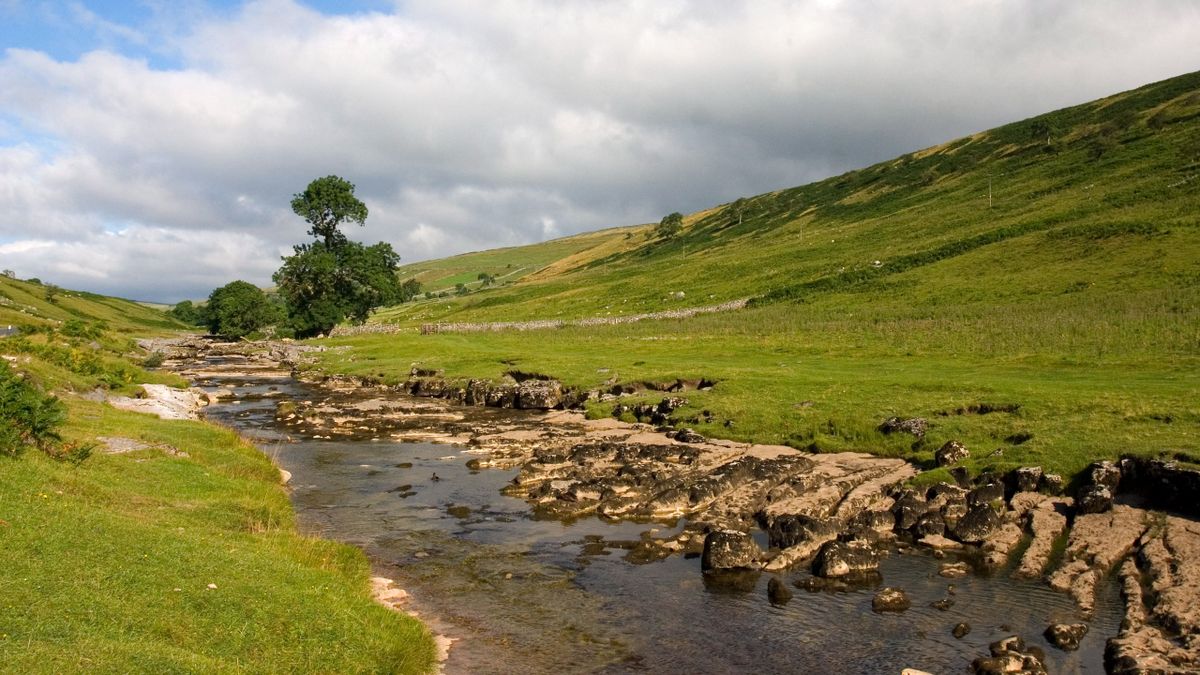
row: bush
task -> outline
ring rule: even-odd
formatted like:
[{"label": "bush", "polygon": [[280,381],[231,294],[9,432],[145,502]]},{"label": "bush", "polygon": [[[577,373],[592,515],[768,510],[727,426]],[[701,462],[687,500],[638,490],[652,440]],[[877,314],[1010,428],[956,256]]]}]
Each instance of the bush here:
[{"label": "bush", "polygon": [[22,376],[14,372],[6,361],[0,360],[0,455],[19,456],[29,446],[39,447],[55,457],[62,450],[57,446],[61,439],[57,430],[66,417],[66,408],[56,397],[44,394]]},{"label": "bush", "polygon": [[277,319],[277,309],[260,289],[247,282],[238,280],[230,283],[213,291],[209,298],[206,314],[209,330],[213,333],[236,339],[253,333],[268,325]]}]

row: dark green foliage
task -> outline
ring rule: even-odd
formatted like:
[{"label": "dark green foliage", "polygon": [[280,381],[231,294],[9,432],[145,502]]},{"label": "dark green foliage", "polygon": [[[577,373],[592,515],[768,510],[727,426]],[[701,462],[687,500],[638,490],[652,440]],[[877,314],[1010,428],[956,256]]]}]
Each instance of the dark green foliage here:
[{"label": "dark green foliage", "polygon": [[339,229],[341,223],[347,221],[363,224],[368,214],[367,206],[353,196],[354,184],[333,175],[313,180],[303,193],[294,196],[292,209],[312,226],[308,232],[320,241],[294,246],[294,255],[284,258],[284,265],[272,276],[287,307],[289,327],[297,337],[310,337],[327,332],[344,319],[358,324],[364,322],[374,308],[397,303],[412,298],[419,290],[419,282],[399,284],[396,274],[399,257],[388,243],[382,242],[369,246],[349,241]]},{"label": "dark green foliage", "polygon": [[44,291],[44,296],[47,301],[51,303],[57,303],[57,297],[61,291],[61,288],[54,284],[46,284]]},{"label": "dark green foliage", "polygon": [[407,302],[416,298],[421,292],[421,283],[415,279],[409,279],[400,284],[399,292],[399,302]]},{"label": "dark green foliage", "polygon": [[345,235],[339,229],[341,223],[348,221],[363,225],[368,214],[367,206],[354,196],[355,185],[337,176],[331,175],[313,180],[303,192],[295,195],[291,203],[293,211],[311,225],[309,233],[322,240],[327,248],[335,248],[346,241]]},{"label": "dark green foliage", "polygon": [[486,272],[482,272],[476,277],[481,283],[481,287],[487,287],[495,284],[496,280],[495,276],[490,274]]},{"label": "dark green foliage", "polygon": [[455,295],[461,296],[468,295],[471,291],[466,287],[465,283],[460,282],[455,285]]},{"label": "dark green foliage", "polygon": [[206,321],[200,308],[196,307],[190,300],[184,300],[172,307],[167,313],[176,319],[188,325],[206,325]]},{"label": "dark green foliage", "polygon": [[326,332],[345,319],[359,324],[366,320],[373,308],[398,302],[403,298],[402,285],[396,280],[395,269],[400,258],[387,243],[381,242],[369,247],[356,242],[343,241],[331,250],[322,241],[295,247],[295,254],[284,259],[284,264],[273,277],[288,308],[288,322],[297,337],[309,337]]},{"label": "dark green foliage", "polygon": [[100,337],[105,328],[104,323],[98,323],[86,322],[79,319],[69,319],[62,325],[61,332],[66,336],[79,338],[94,339]]},{"label": "dark green foliage", "polygon": [[208,328],[213,333],[236,339],[250,334],[272,323],[278,318],[275,308],[261,290],[248,282],[238,280],[214,290],[209,297],[206,315]]},{"label": "dark green foliage", "polygon": [[54,455],[55,444],[62,440],[56,429],[66,420],[66,408],[56,397],[44,394],[24,378],[14,372],[6,361],[0,360],[0,455],[19,456],[28,446],[36,446]]},{"label": "dark green foliage", "polygon": [[663,239],[670,239],[677,235],[682,229],[683,217],[679,212],[674,212],[663,217],[655,231],[656,236]]}]

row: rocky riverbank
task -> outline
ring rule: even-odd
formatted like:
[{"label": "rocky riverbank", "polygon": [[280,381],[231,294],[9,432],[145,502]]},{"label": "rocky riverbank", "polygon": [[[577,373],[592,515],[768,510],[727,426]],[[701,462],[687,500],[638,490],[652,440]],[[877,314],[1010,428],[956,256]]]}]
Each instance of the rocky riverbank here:
[{"label": "rocky riverbank", "polygon": [[[645,537],[628,549],[627,559],[642,563],[677,553],[701,556],[708,583],[739,584],[742,576],[810,567],[814,576],[803,583],[833,588],[876,575],[880,559],[900,547],[921,547],[947,559],[940,573],[949,579],[973,572],[1040,578],[1074,598],[1084,618],[1094,609],[1097,589],[1112,573],[1119,576],[1127,609],[1121,632],[1108,641],[1107,668],[1118,673],[1192,672],[1200,668],[1200,576],[1200,523],[1147,508],[1153,506],[1187,514],[1196,507],[1196,471],[1168,461],[1133,459],[1095,465],[1072,496],[1063,495],[1063,481],[1030,466],[1005,475],[953,473],[955,481],[918,489],[909,486],[917,470],[907,462],[858,453],[808,454],[789,447],[743,444],[707,438],[663,425],[694,383],[667,383],[670,394],[657,404],[624,411],[652,424],[588,418],[574,408],[592,397],[619,396],[620,392],[575,392],[546,377],[515,374],[508,382],[447,382],[434,373],[417,371],[395,388],[339,377],[323,378],[324,397],[308,401],[279,401],[276,417],[299,435],[320,438],[384,438],[452,443],[472,449],[471,468],[519,467],[507,493],[524,498],[542,516],[567,520],[594,515],[614,519],[683,522],[660,537]],[[172,365],[188,376],[202,376],[205,366],[196,360],[214,355],[250,375],[284,377],[313,348],[287,344],[249,346],[199,343],[161,347]],[[1042,672],[1038,655],[1016,639],[999,644],[975,662],[976,672]],[[1047,640],[1069,650],[1087,624],[1047,624]],[[876,611],[905,611],[903,589],[887,589]],[[782,583],[772,584],[774,596],[784,603],[791,593]]]}]

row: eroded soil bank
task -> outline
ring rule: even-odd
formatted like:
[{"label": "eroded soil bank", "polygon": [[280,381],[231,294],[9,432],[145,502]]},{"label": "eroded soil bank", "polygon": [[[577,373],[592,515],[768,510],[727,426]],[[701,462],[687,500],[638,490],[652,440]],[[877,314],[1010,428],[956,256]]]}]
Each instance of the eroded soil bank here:
[{"label": "eroded soil bank", "polygon": [[[674,628],[674,639],[702,652],[722,629],[708,635],[686,597],[701,580],[702,595],[722,598],[720,625],[744,623],[750,632],[726,647],[734,660],[723,665],[769,671],[822,664],[821,655],[790,653],[769,635],[788,636],[798,627],[824,638],[825,657],[845,672],[909,666],[935,671],[972,666],[978,672],[1099,671],[1101,658],[1110,672],[1187,672],[1200,668],[1196,596],[1200,527],[1192,520],[1121,502],[1121,485],[1144,481],[1146,466],[1101,465],[1086,479],[1081,507],[1032,469],[1009,476],[975,476],[917,491],[903,487],[916,470],[902,461],[851,453],[812,455],[786,447],[737,444],[613,420],[589,420],[571,410],[534,411],[457,405],[433,384],[406,385],[403,392],[335,378],[290,391],[287,370],[304,356],[294,345],[254,348],[197,343],[166,349],[175,367],[208,388],[226,419],[266,436],[286,469],[294,472],[298,507],[329,478],[319,467],[341,467],[329,454],[363,456],[377,474],[338,492],[341,503],[322,503],[328,513],[360,506],[352,517],[316,516],[333,536],[357,542],[383,562],[414,568],[408,576],[433,594],[453,593],[446,578],[473,589],[462,597],[488,611],[474,612],[432,596],[426,604],[464,638],[465,671],[482,668],[479,643],[524,641],[568,670],[635,669],[656,662],[646,646],[611,624],[650,596],[659,597],[657,623]],[[547,613],[527,629],[484,627],[491,615],[512,622]],[[817,629],[837,607],[851,608],[837,634]],[[596,559],[619,553],[625,564],[593,579]],[[1115,577],[1125,599],[1124,621],[1117,627],[1111,595]],[[398,517],[391,506],[402,502],[435,513]],[[562,636],[563,620],[579,625],[575,641]],[[479,487],[458,494],[444,484],[472,482]],[[501,491],[511,499],[505,509],[491,508]],[[564,640],[575,645],[572,660],[560,652]],[[520,401],[520,382],[502,388]],[[382,534],[373,518],[395,522]],[[647,590],[636,600],[626,594],[628,587]],[[417,466],[430,466],[430,475],[411,476]],[[525,653],[511,643],[497,653]],[[534,553],[553,540],[555,553]],[[475,545],[500,546],[483,556]],[[641,628],[662,641],[662,629]],[[895,636],[898,626],[921,633]],[[472,402],[488,403],[486,388]],[[753,654],[765,645],[780,652]],[[418,522],[440,526],[418,531]],[[815,595],[795,597],[797,587]]]}]

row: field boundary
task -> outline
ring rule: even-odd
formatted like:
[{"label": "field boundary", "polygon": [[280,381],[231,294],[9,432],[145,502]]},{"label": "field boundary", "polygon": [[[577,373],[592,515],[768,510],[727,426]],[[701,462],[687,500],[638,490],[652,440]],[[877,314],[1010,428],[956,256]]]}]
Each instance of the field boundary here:
[{"label": "field boundary", "polygon": [[[742,298],[715,305],[611,317],[594,317],[570,320],[536,320],[512,322],[483,322],[427,323],[420,326],[420,334],[522,331],[554,329],[568,327],[579,327],[626,324],[647,320],[680,319],[705,314],[735,311],[746,307],[751,298]],[[406,328],[398,324],[366,324],[358,326],[337,326],[330,333],[330,337],[339,337],[370,334],[386,334],[403,332]]]}]

